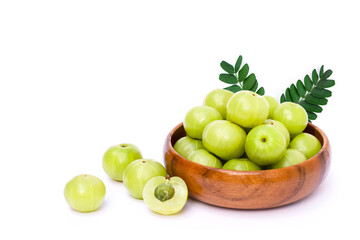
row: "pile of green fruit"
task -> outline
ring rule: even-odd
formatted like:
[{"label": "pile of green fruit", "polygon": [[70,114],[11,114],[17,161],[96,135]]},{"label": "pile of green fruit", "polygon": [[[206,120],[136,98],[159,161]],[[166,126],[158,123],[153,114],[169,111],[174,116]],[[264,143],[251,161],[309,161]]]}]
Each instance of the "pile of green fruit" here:
[{"label": "pile of green fruit", "polygon": [[284,102],[280,104],[276,99],[270,96],[262,96],[252,91],[244,90],[234,93],[224,89],[215,89],[205,97],[204,105],[194,107],[188,111],[183,122],[186,136],[181,138],[175,143],[174,148],[177,153],[191,161],[211,167],[233,170],[249,171],[253,170],[276,169],[291,166],[302,162],[312,157],[318,153],[322,146],[319,140],[313,135],[303,132],[308,124],[308,115],[306,111],[301,105],[291,102]]},{"label": "pile of green fruit", "polygon": [[[308,122],[307,112],[298,104],[291,102],[286,102],[279,104],[272,96],[262,96],[254,92],[245,90],[234,93],[224,89],[215,89],[206,96],[203,106],[197,106],[189,110],[184,119],[183,125],[187,135],[176,142],[173,147],[177,153],[191,161],[211,167],[244,171],[281,168],[300,163],[310,158],[319,152],[322,146],[318,139],[312,135],[303,132]],[[156,161],[149,159],[144,159],[138,148],[131,144],[121,144],[110,147],[105,153],[103,159],[103,169],[112,180],[123,182],[130,195],[137,199],[143,199],[147,206],[153,211],[165,215],[174,214],[182,210],[188,198],[188,191],[186,183],[179,177],[168,177],[166,170],[163,165]],[[99,209],[104,199],[106,190],[104,183],[97,177],[86,174],[82,174],[71,179],[66,185],[64,192],[65,198],[71,207],[80,212],[90,212]]]},{"label": "pile of green fruit", "polygon": [[[307,112],[298,104],[290,102],[278,103],[272,96],[262,96],[254,92],[245,90],[234,93],[224,89],[217,89],[212,91],[206,96],[203,106],[197,106],[189,110],[184,119],[183,125],[187,135],[177,141],[174,145],[176,152],[191,161],[211,167],[245,171],[280,168],[289,166],[303,162],[318,153],[322,146],[318,139],[312,135],[303,132],[308,122]],[[130,195],[137,199],[143,199],[147,206],[153,211],[165,215],[177,213],[183,209],[188,197],[188,191],[186,183],[179,177],[168,177],[166,170],[163,165],[156,161],[149,159],[144,159],[138,148],[131,144],[121,144],[110,147],[105,153],[103,159],[103,169],[112,180],[123,182]],[[65,198],[71,207],[80,212],[90,212],[99,209],[104,199],[106,190],[104,183],[97,177],[86,174],[82,174],[71,179],[66,185],[64,192]]]},{"label": "pile of green fruit", "polygon": [[[155,212],[166,215],[173,214],[182,210],[187,200],[188,194],[188,190],[185,182],[180,177],[168,177],[165,168],[159,162],[149,159],[143,159],[139,149],[135,145],[129,144],[121,144],[110,147],[105,153],[103,159],[103,168],[109,177],[117,181],[123,182],[131,196],[137,199],[143,199],[147,206]],[[82,212],[90,212],[99,209],[103,202],[106,190],[103,182],[98,178],[94,176],[86,174],[82,174],[70,180],[66,185],[64,192],[65,197],[70,206],[75,210]]]},{"label": "pile of green fruit", "polygon": [[[309,121],[315,120],[332,93],[327,89],[335,85],[335,81],[328,78],[333,74],[330,69],[325,71],[323,65],[319,71],[313,70],[311,76],[306,75],[303,81],[299,80],[290,86],[280,98],[280,103],[271,96],[264,96],[265,89],[259,85],[254,73],[249,74],[249,65],[242,62],[242,56],[239,56],[234,66],[224,61],[219,64],[225,72],[219,75],[219,80],[231,85],[222,89],[215,89],[206,96],[202,106],[197,106],[189,110],[183,122],[186,136],[178,140],[174,145],[175,151],[188,160],[211,167],[242,171],[263,170],[287,167],[303,162],[317,154],[322,147],[318,139],[310,134],[303,132]],[[185,182],[179,177],[169,178],[165,169],[159,162],[143,158],[138,148],[131,144],[121,144],[109,148],[103,156],[103,170],[114,180],[123,182],[132,197],[139,199],[143,199],[150,209],[158,213],[167,215],[179,212],[185,205],[188,195],[188,190]],[[104,183],[98,178],[92,175],[82,174],[69,181],[65,187],[64,194],[67,201],[72,208],[81,212],[89,212],[97,210],[102,204],[106,191]]]}]

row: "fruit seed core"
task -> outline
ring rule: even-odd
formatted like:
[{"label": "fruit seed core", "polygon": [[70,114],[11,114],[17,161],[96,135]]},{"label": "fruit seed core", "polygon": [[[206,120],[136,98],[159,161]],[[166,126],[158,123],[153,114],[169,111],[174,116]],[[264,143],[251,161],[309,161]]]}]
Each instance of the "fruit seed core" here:
[{"label": "fruit seed core", "polygon": [[162,202],[163,202],[172,198],[173,196],[174,198],[175,190],[170,183],[162,183],[155,188],[154,192],[154,196],[159,200]]}]

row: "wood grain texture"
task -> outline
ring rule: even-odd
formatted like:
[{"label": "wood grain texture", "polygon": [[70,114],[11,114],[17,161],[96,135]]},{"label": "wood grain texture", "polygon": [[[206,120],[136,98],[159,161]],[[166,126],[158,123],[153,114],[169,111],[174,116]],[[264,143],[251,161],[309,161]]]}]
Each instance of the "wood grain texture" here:
[{"label": "wood grain texture", "polygon": [[331,159],[331,151],[328,139],[321,129],[310,123],[308,125],[305,131],[317,137],[323,146],[318,154],[302,163],[281,169],[254,171],[237,171],[213,168],[198,164],[188,160],[176,153],[173,147],[176,141],[186,135],[182,123],[179,123],[168,135],[164,147],[164,156],[165,166],[169,175],[181,177],[186,183],[188,187],[190,196],[193,198],[206,203],[222,207],[240,209],[261,209],[278,207],[289,204],[304,198],[314,191],[327,175],[329,170]]}]

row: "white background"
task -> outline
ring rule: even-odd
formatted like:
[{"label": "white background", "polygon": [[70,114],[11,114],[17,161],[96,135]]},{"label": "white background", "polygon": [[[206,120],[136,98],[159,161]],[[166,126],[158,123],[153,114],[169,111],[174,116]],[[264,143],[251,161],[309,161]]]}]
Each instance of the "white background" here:
[{"label": "white background", "polygon": [[[346,239],[358,239],[359,191],[359,125],[357,115],[358,110],[360,41],[359,28],[360,17],[354,1],[156,1],[81,1],[77,0],[47,1],[0,1],[0,192],[0,239],[130,239],[144,237],[148,239],[183,239],[191,237],[222,239],[309,239],[335,237]],[[218,208],[190,199],[181,213],[173,216],[161,216],[150,211],[144,203],[129,196],[123,184],[109,179],[102,169],[102,154],[112,145],[127,142],[137,145],[145,158],[151,158],[163,163],[163,146],[167,133],[184,118],[185,113],[193,106],[200,105],[208,91],[227,86],[217,79],[222,71],[218,63],[224,60],[234,63],[241,53],[267,94],[278,98],[287,87],[323,64],[332,70],[336,85],[327,105],[314,123],[326,132],[334,152],[329,176],[311,196],[297,203],[276,209],[249,211]],[[82,214],[70,209],[62,194],[67,181],[81,173],[93,174],[104,181],[107,191],[103,206],[97,212]]]}]

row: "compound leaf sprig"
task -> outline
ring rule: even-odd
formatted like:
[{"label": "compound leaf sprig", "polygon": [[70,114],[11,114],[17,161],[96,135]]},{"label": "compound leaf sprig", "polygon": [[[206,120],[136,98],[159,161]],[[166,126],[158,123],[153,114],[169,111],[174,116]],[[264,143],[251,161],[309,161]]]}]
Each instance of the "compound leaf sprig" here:
[{"label": "compound leaf sprig", "polygon": [[280,103],[285,102],[292,102],[300,104],[307,112],[308,114],[309,121],[317,119],[317,113],[321,113],[323,109],[322,107],[328,103],[328,98],[332,96],[332,92],[327,88],[329,88],[335,85],[335,80],[329,79],[332,74],[332,70],[330,68],[324,72],[324,65],[322,65],[318,73],[315,68],[310,75],[312,76],[306,75],[303,81],[299,80],[295,84],[291,84],[285,91],[281,96]]},{"label": "compound leaf sprig", "polygon": [[260,95],[264,95],[265,91],[263,87],[258,88],[258,82],[254,73],[249,73],[249,65],[246,63],[242,65],[242,57],[240,54],[234,66],[223,60],[220,64],[221,68],[227,73],[221,73],[218,79],[225,83],[230,84],[230,86],[223,88],[230,91],[235,93],[242,90],[249,90],[257,93]]}]

